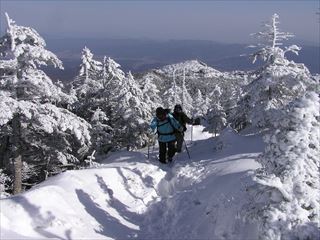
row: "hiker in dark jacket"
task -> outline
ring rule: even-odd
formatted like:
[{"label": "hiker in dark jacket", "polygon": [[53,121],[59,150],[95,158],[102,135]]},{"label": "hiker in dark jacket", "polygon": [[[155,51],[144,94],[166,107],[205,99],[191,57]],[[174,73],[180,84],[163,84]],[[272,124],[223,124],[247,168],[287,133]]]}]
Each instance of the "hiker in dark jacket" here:
[{"label": "hiker in dark jacket", "polygon": [[181,152],[184,139],[184,133],[187,129],[186,126],[187,122],[189,124],[193,124],[193,119],[191,119],[184,113],[180,104],[176,104],[174,108],[173,116],[180,124],[183,128],[183,131],[181,132],[177,132],[176,134],[177,144],[176,148],[177,152]]},{"label": "hiker in dark jacket", "polygon": [[168,154],[168,162],[171,162],[174,155],[175,155],[176,151],[175,146],[176,138],[175,133],[178,131],[183,131],[182,127],[174,118],[171,114],[166,111],[161,107],[160,107],[156,109],[156,116],[152,121],[150,125],[150,126],[153,131],[157,128],[159,147],[159,161],[162,163],[166,163],[166,158]]}]

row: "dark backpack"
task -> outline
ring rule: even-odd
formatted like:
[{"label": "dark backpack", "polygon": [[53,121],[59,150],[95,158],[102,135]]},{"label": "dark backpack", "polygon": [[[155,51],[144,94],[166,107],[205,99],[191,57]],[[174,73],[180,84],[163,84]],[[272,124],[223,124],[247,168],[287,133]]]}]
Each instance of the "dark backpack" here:
[{"label": "dark backpack", "polygon": [[183,128],[184,133],[187,129],[186,126],[186,122],[184,122],[181,114],[178,115],[176,114],[174,112],[172,116],[177,120],[175,121],[179,122],[179,123]]}]

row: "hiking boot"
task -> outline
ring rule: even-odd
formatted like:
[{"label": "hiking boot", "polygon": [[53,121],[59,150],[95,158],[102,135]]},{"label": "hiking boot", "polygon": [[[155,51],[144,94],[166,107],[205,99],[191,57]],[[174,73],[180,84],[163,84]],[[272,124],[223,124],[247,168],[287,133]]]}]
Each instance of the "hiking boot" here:
[{"label": "hiking boot", "polygon": [[166,164],[166,161],[159,160],[160,163]]},{"label": "hiking boot", "polygon": [[168,162],[171,163],[172,162],[172,158],[168,158]]}]

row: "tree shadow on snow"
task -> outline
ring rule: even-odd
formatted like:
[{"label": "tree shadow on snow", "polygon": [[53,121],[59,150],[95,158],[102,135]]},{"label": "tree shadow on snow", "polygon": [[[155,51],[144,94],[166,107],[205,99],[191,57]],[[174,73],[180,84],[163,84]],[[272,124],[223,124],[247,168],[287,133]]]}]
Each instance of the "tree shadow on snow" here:
[{"label": "tree shadow on snow", "polygon": [[127,167],[122,167],[122,169],[125,169],[134,173],[139,176],[141,180],[144,184],[146,187],[153,188],[155,184],[153,178],[149,175],[145,175],[147,176],[143,177],[143,172],[138,169],[131,169]]},{"label": "tree shadow on snow", "polygon": [[10,199],[15,202],[17,204],[21,205],[28,214],[33,221],[32,224],[34,231],[36,232],[45,238],[64,239],[66,240],[71,239],[71,230],[67,230],[66,233],[66,238],[61,237],[57,235],[46,230],[44,229],[48,227],[49,227],[51,223],[55,220],[55,216],[49,211],[46,212],[46,217],[43,216],[40,211],[40,207],[37,206],[33,204],[25,197],[21,195],[17,196],[15,196]]},{"label": "tree shadow on snow", "polygon": [[[109,205],[110,206],[117,210],[118,213],[125,219],[130,222],[133,222],[134,224],[141,221],[142,216],[138,214],[130,211],[127,209],[128,207],[116,198],[113,195],[113,190],[108,187],[103,178],[103,177],[96,175],[99,186],[105,194],[107,194],[109,198],[110,199],[106,201]],[[136,199],[141,199],[136,197],[136,196],[129,192],[130,195]],[[126,189],[127,191],[129,190],[127,189]]]},{"label": "tree shadow on snow", "polygon": [[95,229],[95,233],[96,232],[104,236],[107,236],[111,238],[118,239],[125,239],[134,238],[137,234],[137,230],[129,228],[129,227],[123,224],[116,218],[112,216],[106,211],[102,209],[100,205],[94,202],[91,198],[89,194],[85,192],[81,189],[76,189],[76,193],[79,200],[83,205],[88,214],[92,216],[100,225],[102,229]]}]

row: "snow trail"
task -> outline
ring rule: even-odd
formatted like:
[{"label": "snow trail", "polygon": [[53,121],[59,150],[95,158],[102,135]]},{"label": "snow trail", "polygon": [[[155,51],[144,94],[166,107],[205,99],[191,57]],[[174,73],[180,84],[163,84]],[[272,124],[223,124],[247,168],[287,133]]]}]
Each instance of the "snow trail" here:
[{"label": "snow trail", "polygon": [[[157,147],[152,151],[150,160],[146,159],[147,149],[143,149],[139,152],[118,152],[108,157],[99,168],[65,172],[49,179],[36,187],[22,194],[1,200],[1,239],[33,239],[37,238],[78,239],[126,239],[130,238],[145,239],[248,239],[256,237],[255,227],[242,221],[242,208],[248,201],[245,187],[250,183],[250,176],[253,170],[259,166],[254,160],[263,148],[262,140],[256,136],[240,136],[227,129],[220,138],[211,139],[211,134],[202,132],[203,126],[194,127],[192,144],[188,137],[190,132],[186,133],[187,144],[191,155],[190,161],[185,151],[175,157],[175,161],[171,166],[161,164],[153,158],[157,153]],[[218,144],[222,148],[218,150],[214,148]]]}]

